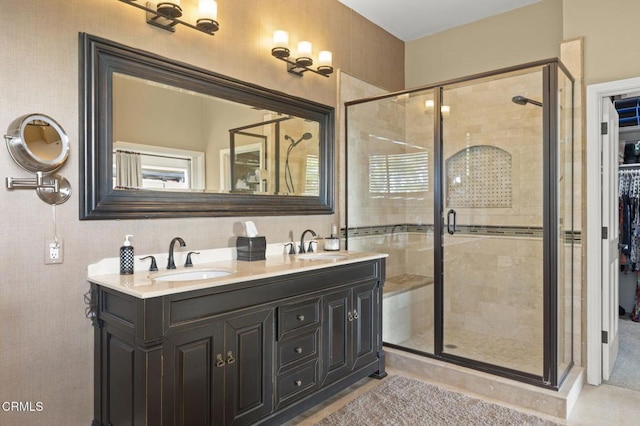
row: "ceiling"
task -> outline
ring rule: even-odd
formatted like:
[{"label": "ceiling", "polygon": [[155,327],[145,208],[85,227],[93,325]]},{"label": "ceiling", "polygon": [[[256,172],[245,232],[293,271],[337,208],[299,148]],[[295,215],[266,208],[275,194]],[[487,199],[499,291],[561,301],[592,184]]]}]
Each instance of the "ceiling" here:
[{"label": "ceiling", "polygon": [[492,16],[535,3],[541,0],[338,0],[342,3],[403,41],[408,41]]}]

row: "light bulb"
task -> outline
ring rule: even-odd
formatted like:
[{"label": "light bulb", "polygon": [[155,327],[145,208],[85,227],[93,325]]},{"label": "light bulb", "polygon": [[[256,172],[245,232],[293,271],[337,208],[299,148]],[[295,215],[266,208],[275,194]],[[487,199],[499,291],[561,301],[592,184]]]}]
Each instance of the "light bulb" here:
[{"label": "light bulb", "polygon": [[199,13],[198,18],[202,19],[203,18],[214,20],[217,20],[217,2],[214,0],[199,0]]},{"label": "light bulb", "polygon": [[321,51],[319,52],[318,65],[321,66],[332,66],[332,52],[328,51]]},{"label": "light bulb", "polygon": [[312,53],[312,43],[307,41],[300,41],[298,44],[298,55],[304,57],[310,57]]},{"label": "light bulb", "polygon": [[282,30],[278,30],[274,32],[273,37],[273,43],[274,47],[288,47],[289,42],[288,39],[288,33]]}]

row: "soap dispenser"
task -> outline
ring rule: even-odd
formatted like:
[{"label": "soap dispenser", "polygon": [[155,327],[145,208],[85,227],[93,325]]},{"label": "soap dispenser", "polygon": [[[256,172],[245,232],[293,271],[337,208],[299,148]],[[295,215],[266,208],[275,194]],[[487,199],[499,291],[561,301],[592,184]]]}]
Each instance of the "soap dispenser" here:
[{"label": "soap dispenser", "polygon": [[125,275],[133,274],[134,270],[134,249],[129,240],[130,237],[133,237],[133,235],[126,235],[123,245],[120,249],[120,274]]}]

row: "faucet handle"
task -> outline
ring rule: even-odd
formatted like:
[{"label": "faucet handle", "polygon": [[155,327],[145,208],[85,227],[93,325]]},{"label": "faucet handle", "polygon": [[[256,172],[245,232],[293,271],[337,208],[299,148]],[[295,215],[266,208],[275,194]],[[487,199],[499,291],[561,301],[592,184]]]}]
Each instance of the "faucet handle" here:
[{"label": "faucet handle", "polygon": [[199,252],[192,251],[187,253],[186,261],[184,266],[187,267],[192,267],[193,265],[191,257],[192,254],[196,254],[197,255],[201,253]]},{"label": "faucet handle", "polygon": [[158,269],[155,257],[153,256],[147,256],[145,257],[139,258],[139,260],[151,259],[151,262],[149,270],[151,272],[158,271]]},{"label": "faucet handle", "polygon": [[284,246],[286,251],[286,247],[289,246],[289,250],[288,254],[290,255],[294,255],[296,254],[295,249],[295,244],[292,242],[291,242],[284,244]]},{"label": "faucet handle", "polygon": [[310,253],[314,252],[313,245],[315,243],[317,248],[317,240],[311,240],[308,245],[308,247],[307,252]]}]

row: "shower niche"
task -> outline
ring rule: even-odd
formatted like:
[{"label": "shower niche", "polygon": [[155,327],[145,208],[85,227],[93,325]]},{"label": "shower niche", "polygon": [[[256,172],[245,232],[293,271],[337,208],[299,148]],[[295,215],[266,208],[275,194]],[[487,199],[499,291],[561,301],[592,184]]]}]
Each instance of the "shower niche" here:
[{"label": "shower niche", "polygon": [[469,367],[532,384],[557,389],[573,365],[573,256],[579,242],[579,230],[574,229],[573,184],[573,78],[557,59],[521,65],[397,93],[378,95],[346,103],[346,155],[349,160],[346,183],[346,248],[389,253],[383,301],[383,340],[387,346]]}]

